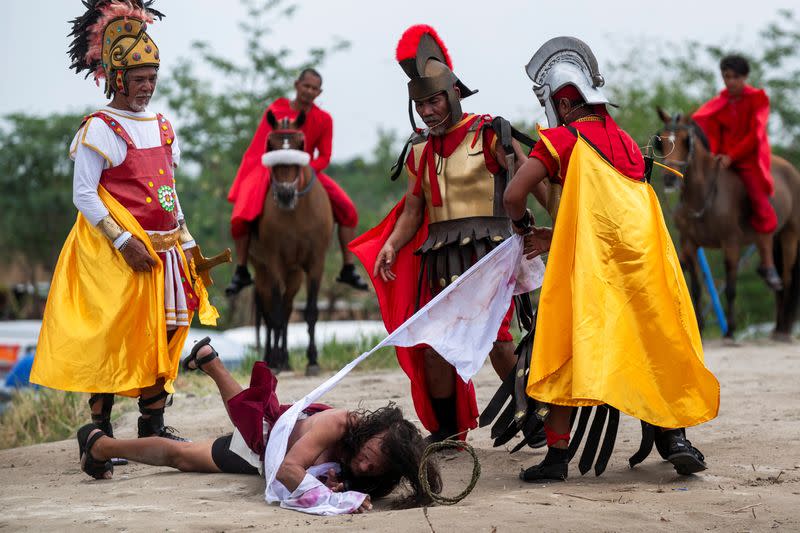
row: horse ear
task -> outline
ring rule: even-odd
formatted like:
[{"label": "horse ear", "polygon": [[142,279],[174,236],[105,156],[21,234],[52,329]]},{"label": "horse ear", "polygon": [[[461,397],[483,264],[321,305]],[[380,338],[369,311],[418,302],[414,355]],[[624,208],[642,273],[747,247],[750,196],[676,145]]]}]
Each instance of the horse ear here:
[{"label": "horse ear", "polygon": [[301,111],[295,120],[295,125],[297,128],[301,128],[305,122],[306,118],[306,116],[305,111]]},{"label": "horse ear", "polygon": [[672,121],[670,115],[659,106],[656,106],[656,111],[660,119],[666,124]]},{"label": "horse ear", "polygon": [[268,110],[266,116],[268,124],[270,125],[272,129],[276,129],[277,123],[276,117],[275,117],[274,113],[270,110]]}]

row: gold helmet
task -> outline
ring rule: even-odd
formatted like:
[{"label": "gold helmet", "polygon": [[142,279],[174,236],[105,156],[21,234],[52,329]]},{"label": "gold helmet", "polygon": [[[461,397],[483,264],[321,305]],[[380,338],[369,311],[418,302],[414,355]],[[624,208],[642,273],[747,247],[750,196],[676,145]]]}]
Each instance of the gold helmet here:
[{"label": "gold helmet", "polygon": [[83,0],[87,9],[86,13],[72,21],[72,31],[70,35],[73,39],[68,53],[72,61],[71,67],[78,73],[87,71],[86,77],[93,75],[98,86],[101,79],[105,79],[105,95],[111,97],[114,92],[127,93],[125,74],[127,70],[142,67],[160,67],[159,49],[147,32],[147,26],[156,18],[161,19],[165,15],[150,8],[154,0]]}]

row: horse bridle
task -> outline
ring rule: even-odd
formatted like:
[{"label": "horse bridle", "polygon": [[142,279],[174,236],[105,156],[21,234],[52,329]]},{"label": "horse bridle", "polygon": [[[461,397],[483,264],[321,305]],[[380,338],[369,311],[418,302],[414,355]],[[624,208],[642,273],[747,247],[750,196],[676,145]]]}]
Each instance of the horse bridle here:
[{"label": "horse bridle", "polygon": [[[311,172],[311,177],[308,182],[302,190],[298,190],[297,188],[303,175],[303,168],[300,167],[296,178],[290,182],[282,182],[275,180],[271,180],[271,184],[272,196],[279,208],[288,210],[292,210],[296,207],[298,199],[308,193],[311,189],[316,178],[316,172],[312,167]],[[276,135],[282,138],[283,144],[282,149],[290,149],[289,137],[298,133],[303,133],[299,129],[278,128],[269,133],[267,144],[269,147],[269,138]],[[291,200],[287,206],[283,206],[279,200],[280,193],[291,195]],[[303,145],[299,148],[304,150],[305,142],[303,138]]]},{"label": "horse bridle", "polygon": [[[689,167],[693,161],[695,154],[696,124],[682,124],[678,123],[680,116],[675,114],[670,123],[666,124],[666,131],[670,132],[669,138],[674,148],[675,144],[675,133],[678,131],[687,131],[687,138],[688,150],[686,160],[670,161],[669,166],[675,170],[679,171],[684,177],[684,181],[688,181],[690,177]],[[720,165],[718,161],[714,173],[712,177],[709,189],[706,194],[704,199],[702,208],[698,210],[689,210],[688,215],[694,219],[701,219],[712,206],[716,196],[718,177],[720,173]],[[656,138],[661,142],[663,142],[657,133]]]},{"label": "horse bridle", "polygon": [[[273,198],[279,206],[284,209],[291,210],[295,208],[299,198],[310,192],[316,178],[316,172],[312,167],[311,172],[311,177],[308,182],[302,190],[297,189],[303,173],[303,168],[299,168],[298,176],[290,182],[282,182],[275,180],[271,180],[273,186],[271,186]],[[279,193],[288,193],[292,195],[292,199],[289,205],[285,207],[278,201]]]}]

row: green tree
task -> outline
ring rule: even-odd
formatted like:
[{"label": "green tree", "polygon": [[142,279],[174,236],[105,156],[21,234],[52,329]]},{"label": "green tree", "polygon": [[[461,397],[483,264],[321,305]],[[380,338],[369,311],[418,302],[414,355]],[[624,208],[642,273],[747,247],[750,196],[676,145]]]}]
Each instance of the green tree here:
[{"label": "green tree", "polygon": [[[218,55],[207,42],[193,42],[194,56],[180,60],[177,67],[162,79],[159,91],[174,115],[179,118],[182,153],[182,164],[179,170],[178,189],[191,231],[207,253],[215,252],[231,245],[229,226],[231,207],[226,198],[244,152],[267,105],[276,98],[289,95],[297,75],[303,68],[319,66],[330,53],[347,48],[348,42],[339,40],[329,47],[308,49],[306,60],[295,62],[290,61],[291,50],[283,46],[275,48],[267,44],[271,29],[292,18],[295,8],[281,0],[242,0],[247,9],[246,19],[239,25],[246,44],[246,54],[238,61]],[[215,304],[224,308],[226,304],[221,292],[222,282],[212,287],[211,296]],[[204,79],[196,71],[197,62],[212,67],[212,79]],[[221,267],[215,271],[215,279],[228,280],[231,271]]]},{"label": "green tree", "polygon": [[76,214],[72,202],[72,164],[68,156],[69,146],[82,119],[82,115],[66,114],[55,114],[39,117],[22,114],[4,116],[0,131],[0,187],[4,191],[0,196],[0,246],[4,251],[0,260],[6,266],[13,264],[22,265],[29,274],[27,281],[36,284],[36,273],[37,267],[49,272],[54,268],[63,242],[75,219]]}]

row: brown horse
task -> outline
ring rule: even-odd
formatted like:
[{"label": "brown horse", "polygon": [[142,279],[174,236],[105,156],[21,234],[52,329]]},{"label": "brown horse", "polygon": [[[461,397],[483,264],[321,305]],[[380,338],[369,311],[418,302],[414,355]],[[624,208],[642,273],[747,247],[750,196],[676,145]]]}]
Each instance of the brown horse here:
[{"label": "brown horse", "polygon": [[[701,330],[704,323],[699,308],[701,290],[697,252],[698,247],[721,248],[724,257],[725,275],[726,316],[728,323],[727,338],[732,338],[736,327],[734,311],[738,265],[742,248],[754,241],[754,232],[748,222],[750,205],[744,186],[735,171],[721,168],[717,157],[710,152],[707,139],[697,124],[689,117],[679,115],[671,116],[658,107],[658,114],[665,126],[656,138],[656,149],[663,153],[665,164],[683,173],[684,177],[680,184],[680,202],[675,211],[674,218],[680,234],[681,264],[690,274],[692,298]],[[797,253],[800,242],[800,173],[785,159],[772,155],[771,166],[776,191],[771,201],[779,220],[774,239],[774,253],[776,266],[782,278],[784,289],[776,293],[776,323],[773,335],[774,339],[789,341],[800,298],[800,258]],[[672,185],[676,178],[672,173],[664,172],[666,186]]]},{"label": "brown horse", "polygon": [[315,338],[315,327],[318,316],[318,297],[326,254],[332,234],[333,218],[329,200],[313,169],[308,164],[308,158],[304,150],[304,135],[299,129],[305,120],[305,114],[301,112],[293,122],[287,118],[277,120],[270,110],[266,116],[272,129],[269,135],[263,162],[270,167],[270,186],[265,197],[262,214],[257,222],[249,257],[255,271],[255,296],[257,337],[262,317],[266,324],[265,362],[276,371],[289,369],[287,342],[288,323],[293,307],[293,300],[300,287],[305,274],[307,298],[304,315],[309,335],[306,375],[316,375],[319,371]]}]

